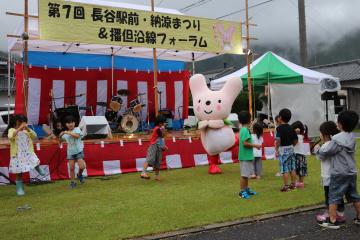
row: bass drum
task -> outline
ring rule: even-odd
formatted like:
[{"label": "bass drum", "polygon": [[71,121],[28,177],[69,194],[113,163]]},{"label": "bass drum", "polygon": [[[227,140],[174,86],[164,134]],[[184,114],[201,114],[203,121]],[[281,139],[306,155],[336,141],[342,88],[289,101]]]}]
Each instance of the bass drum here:
[{"label": "bass drum", "polygon": [[135,132],[138,128],[139,126],[139,122],[135,116],[131,114],[125,114],[122,119],[120,124],[123,131],[127,133],[131,133]]}]

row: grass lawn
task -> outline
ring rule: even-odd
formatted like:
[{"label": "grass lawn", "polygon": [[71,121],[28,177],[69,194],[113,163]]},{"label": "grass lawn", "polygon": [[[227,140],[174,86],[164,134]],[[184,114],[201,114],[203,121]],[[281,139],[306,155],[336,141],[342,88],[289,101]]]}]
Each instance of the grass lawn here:
[{"label": "grass lawn", "polygon": [[[308,159],[309,169],[309,175],[306,179],[306,189],[285,193],[281,193],[278,189],[282,186],[281,178],[274,176],[278,168],[277,161],[263,161],[265,174],[262,180],[252,180],[249,185],[260,194],[249,200],[238,199],[239,185],[239,164],[222,165],[223,175],[210,176],[207,172],[207,167],[162,171],[163,182],[141,180],[138,173],[115,176],[106,178],[91,178],[87,180],[86,184],[73,190],[69,189],[69,181],[59,181],[55,183],[26,187],[26,194],[23,198],[15,196],[15,186],[0,186],[0,232],[3,239],[97,239],[118,239],[185,228],[257,215],[321,203],[323,199],[323,192],[320,183],[320,162],[313,157]],[[33,208],[28,211],[17,212],[15,208],[28,203]],[[360,151],[357,155],[358,167],[360,167]]]}]

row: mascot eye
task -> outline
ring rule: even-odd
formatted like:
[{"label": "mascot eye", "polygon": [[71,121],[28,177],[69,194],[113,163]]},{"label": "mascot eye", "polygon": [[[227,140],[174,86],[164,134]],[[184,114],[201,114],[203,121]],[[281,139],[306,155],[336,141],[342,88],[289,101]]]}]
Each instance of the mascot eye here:
[{"label": "mascot eye", "polygon": [[218,103],[221,103],[221,100],[218,100]]},{"label": "mascot eye", "polygon": [[199,103],[202,101],[199,99],[198,102]]}]

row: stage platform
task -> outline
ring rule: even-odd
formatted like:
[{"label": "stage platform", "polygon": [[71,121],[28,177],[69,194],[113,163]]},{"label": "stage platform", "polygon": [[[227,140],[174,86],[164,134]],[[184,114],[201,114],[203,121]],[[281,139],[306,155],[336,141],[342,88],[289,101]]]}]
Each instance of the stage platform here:
[{"label": "stage platform", "polygon": [[[84,140],[84,149],[86,165],[86,170],[85,175],[90,176],[104,176],[141,171],[145,160],[150,136],[149,134],[128,134],[126,135],[116,135],[111,139],[104,139]],[[198,131],[173,131],[166,133],[166,144],[170,149],[163,154],[162,169],[173,169],[193,167],[209,164],[208,157],[201,143]],[[66,143],[60,143],[56,140],[44,140],[34,141],[34,149],[41,162],[41,166],[47,173],[45,177],[41,177],[35,172],[24,174],[24,181],[51,181],[69,178],[68,163],[66,157]],[[11,179],[15,179],[14,174],[9,174],[8,170],[10,155],[9,145],[7,139],[0,139],[0,172]],[[263,159],[273,159],[275,151],[274,144],[274,138],[271,131],[264,132]],[[237,163],[238,147],[234,146],[233,148],[220,154],[220,159],[222,163]],[[0,175],[0,184],[9,184],[8,180]]]}]

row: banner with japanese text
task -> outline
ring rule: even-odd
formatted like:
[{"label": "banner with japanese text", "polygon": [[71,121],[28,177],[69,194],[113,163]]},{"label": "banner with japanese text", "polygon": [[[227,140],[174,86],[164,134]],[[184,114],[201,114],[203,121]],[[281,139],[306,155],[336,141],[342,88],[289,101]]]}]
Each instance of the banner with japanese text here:
[{"label": "banner with japanese text", "polygon": [[154,48],[195,51],[218,53],[227,53],[242,54],[242,48],[241,23],[225,21],[154,12],[103,6],[86,4],[61,0],[39,0],[39,17],[40,39],[45,40],[68,42],[97,44]]}]

